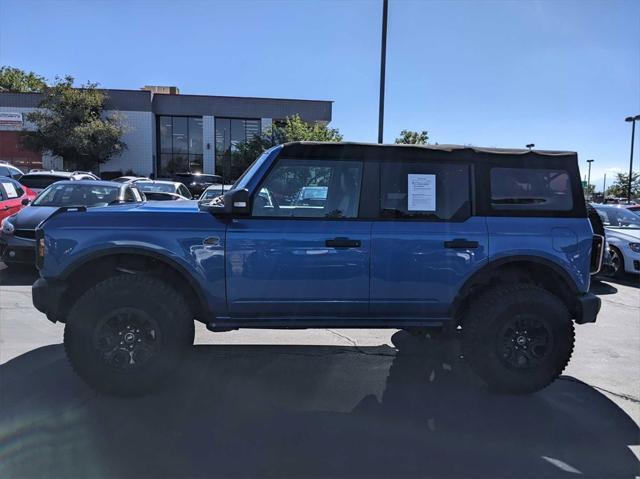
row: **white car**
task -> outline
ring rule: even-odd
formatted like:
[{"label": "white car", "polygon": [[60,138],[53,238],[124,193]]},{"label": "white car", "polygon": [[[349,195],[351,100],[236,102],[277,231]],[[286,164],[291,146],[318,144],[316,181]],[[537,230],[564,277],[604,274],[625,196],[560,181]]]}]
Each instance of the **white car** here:
[{"label": "white car", "polygon": [[625,272],[630,273],[640,274],[640,216],[619,205],[593,205],[602,219],[605,230],[606,239],[609,245],[611,259],[612,273],[616,276],[622,276]]}]

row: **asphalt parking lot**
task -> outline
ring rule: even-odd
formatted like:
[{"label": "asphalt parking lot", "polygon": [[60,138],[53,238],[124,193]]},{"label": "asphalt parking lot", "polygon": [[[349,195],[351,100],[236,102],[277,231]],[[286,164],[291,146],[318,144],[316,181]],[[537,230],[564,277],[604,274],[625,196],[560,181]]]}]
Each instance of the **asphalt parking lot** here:
[{"label": "asphalt parking lot", "polygon": [[429,340],[420,353],[395,347],[409,340],[401,331],[379,330],[241,331],[212,334],[202,327],[196,329],[196,347],[179,378],[162,393],[138,399],[117,399],[98,395],[76,378],[67,364],[61,344],[63,325],[51,323],[31,305],[30,286],[36,276],[32,272],[9,273],[0,262],[0,477],[493,477],[635,477],[640,474],[638,455],[640,412],[640,291],[636,277],[618,282],[595,282],[592,289],[604,302],[597,324],[578,326],[575,353],[563,377],[539,393],[522,397],[498,396],[487,391],[457,356],[455,345],[445,341]]}]

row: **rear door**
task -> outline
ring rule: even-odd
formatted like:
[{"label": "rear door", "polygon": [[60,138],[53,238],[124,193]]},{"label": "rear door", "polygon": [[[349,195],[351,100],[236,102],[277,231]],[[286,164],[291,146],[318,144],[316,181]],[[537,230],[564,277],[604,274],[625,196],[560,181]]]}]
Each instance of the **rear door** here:
[{"label": "rear door", "polygon": [[233,219],[228,225],[226,250],[227,296],[229,313],[234,317],[310,317],[363,316],[367,314],[369,301],[370,221],[358,219],[363,166],[361,161],[328,158],[298,159],[280,158],[254,192],[251,216]]},{"label": "rear door", "polygon": [[472,167],[469,162],[451,160],[443,161],[400,159],[391,159],[380,163],[379,215],[372,227],[371,298],[370,309],[372,315],[391,317],[441,318],[447,315],[449,307],[466,279],[487,261],[488,239],[486,219],[472,215]]},{"label": "rear door", "polygon": [[8,181],[3,181],[0,177],[0,214],[2,217],[6,217],[18,212],[22,206],[21,201],[24,194],[24,190],[12,182]]}]

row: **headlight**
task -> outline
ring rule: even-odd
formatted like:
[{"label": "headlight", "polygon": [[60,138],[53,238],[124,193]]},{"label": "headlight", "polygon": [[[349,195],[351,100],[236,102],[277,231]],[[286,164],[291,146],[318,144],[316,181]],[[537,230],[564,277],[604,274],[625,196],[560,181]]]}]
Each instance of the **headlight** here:
[{"label": "headlight", "polygon": [[640,243],[633,242],[628,244],[631,250],[637,253],[640,253]]},{"label": "headlight", "polygon": [[3,234],[9,235],[13,235],[13,234],[15,230],[15,226],[9,221],[9,217],[3,219],[1,223],[0,228]]}]

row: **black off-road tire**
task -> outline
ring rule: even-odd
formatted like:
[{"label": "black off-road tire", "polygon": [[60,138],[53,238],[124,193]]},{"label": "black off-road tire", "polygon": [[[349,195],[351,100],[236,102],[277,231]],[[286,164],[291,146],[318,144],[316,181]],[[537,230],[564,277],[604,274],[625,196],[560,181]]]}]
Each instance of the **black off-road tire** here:
[{"label": "black off-road tire", "polygon": [[[463,334],[462,343],[463,355],[475,373],[479,376],[495,391],[513,394],[523,394],[537,391],[547,386],[560,375],[570,360],[574,345],[574,327],[566,306],[558,297],[544,289],[533,285],[522,284],[507,286],[497,286],[483,293],[470,304],[464,319],[462,330]],[[533,349],[513,351],[514,345],[521,344],[520,340],[529,336],[536,338],[533,343],[521,342],[525,345],[536,344],[536,356],[541,358],[528,359],[527,363],[517,364],[525,353],[533,356]],[[526,324],[538,324],[525,334],[512,324],[521,325]],[[548,347],[544,349],[544,355],[539,354],[541,350],[537,344],[541,342],[541,338],[548,338]],[[516,339],[510,339],[512,330]]]},{"label": "black off-road tire", "polygon": [[[192,312],[184,297],[173,288],[160,279],[144,275],[122,274],[102,281],[85,292],[72,307],[68,315],[64,333],[64,346],[69,361],[74,371],[93,388],[103,393],[118,396],[139,396],[160,388],[177,368],[184,356],[191,348],[194,338],[194,324]],[[131,340],[133,344],[142,342],[142,349],[129,352],[120,340],[122,331],[126,333],[133,323],[133,334],[138,331],[137,339]],[[141,324],[142,334],[135,324]],[[115,362],[115,353],[120,360]],[[151,346],[145,348],[148,342]]]}]

